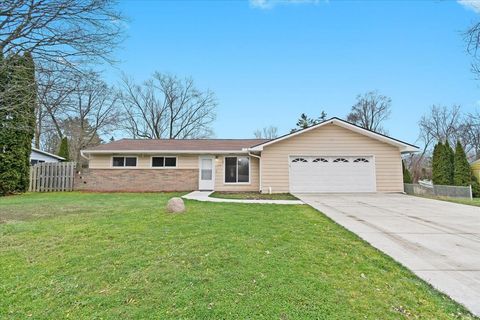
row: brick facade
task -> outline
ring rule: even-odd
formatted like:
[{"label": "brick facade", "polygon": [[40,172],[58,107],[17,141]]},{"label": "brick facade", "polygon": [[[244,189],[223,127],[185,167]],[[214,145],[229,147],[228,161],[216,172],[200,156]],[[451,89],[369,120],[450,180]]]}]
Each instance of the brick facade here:
[{"label": "brick facade", "polygon": [[198,169],[85,169],[80,173],[76,173],[74,188],[75,190],[90,191],[115,191],[138,192],[184,191],[198,190]]}]

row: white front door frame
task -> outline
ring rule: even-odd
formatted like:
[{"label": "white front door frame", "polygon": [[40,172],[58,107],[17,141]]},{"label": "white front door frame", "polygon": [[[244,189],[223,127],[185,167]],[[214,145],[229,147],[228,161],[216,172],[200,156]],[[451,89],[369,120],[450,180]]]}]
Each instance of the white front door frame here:
[{"label": "white front door frame", "polygon": [[215,156],[205,155],[207,156],[199,156],[199,190],[214,190],[215,180]]}]

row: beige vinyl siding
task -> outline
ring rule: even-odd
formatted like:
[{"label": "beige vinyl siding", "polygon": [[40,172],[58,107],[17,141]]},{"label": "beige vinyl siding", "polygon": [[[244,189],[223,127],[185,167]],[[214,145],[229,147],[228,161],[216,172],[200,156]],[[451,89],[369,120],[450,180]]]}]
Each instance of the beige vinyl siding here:
[{"label": "beige vinyl siding", "polygon": [[262,192],[269,192],[270,186],[273,193],[289,192],[289,155],[319,155],[334,156],[349,155],[354,156],[359,155],[374,156],[376,168],[376,187],[378,192],[403,192],[403,179],[401,163],[401,155],[399,149],[393,146],[333,124],[329,124],[319,128],[311,130],[265,147],[262,153],[261,169],[262,173]]},{"label": "beige vinyl siding", "polygon": [[[259,191],[259,162],[258,158],[250,157],[250,183],[248,184],[243,183],[237,184],[225,184],[224,179],[224,156],[218,156],[215,162],[215,191],[233,191],[231,192],[240,191]],[[235,155],[228,155],[231,156],[237,156]],[[244,155],[238,155],[241,156],[246,156]]]},{"label": "beige vinyl siding", "polygon": [[[103,169],[112,168],[112,156],[125,156],[123,155],[95,155],[90,155],[89,166],[90,169]],[[177,156],[177,168],[182,169],[198,169],[198,155],[166,155],[169,156]],[[128,156],[137,156],[137,167],[142,169],[151,168],[151,159],[152,155],[125,155]],[[165,156],[160,154],[157,156]],[[152,169],[158,169],[157,167]]]}]

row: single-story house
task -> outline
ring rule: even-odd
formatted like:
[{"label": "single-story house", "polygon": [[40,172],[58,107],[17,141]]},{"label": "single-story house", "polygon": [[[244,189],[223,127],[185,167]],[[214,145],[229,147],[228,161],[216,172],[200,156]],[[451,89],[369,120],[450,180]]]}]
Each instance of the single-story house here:
[{"label": "single-story house", "polygon": [[60,162],[65,160],[65,158],[49,153],[33,147],[31,148],[30,161],[30,165],[34,165],[38,163],[53,162]]},{"label": "single-story house", "polygon": [[162,139],[142,140],[124,139],[101,145],[82,151],[82,155],[89,160],[89,168],[82,173],[79,189],[102,191],[178,191],[201,190],[230,191],[260,191],[264,193],[303,192],[403,192],[402,154],[419,151],[416,146],[384,135],[367,130],[338,118],[332,118],[319,124],[271,140],[255,139],[194,139],[174,140]]}]

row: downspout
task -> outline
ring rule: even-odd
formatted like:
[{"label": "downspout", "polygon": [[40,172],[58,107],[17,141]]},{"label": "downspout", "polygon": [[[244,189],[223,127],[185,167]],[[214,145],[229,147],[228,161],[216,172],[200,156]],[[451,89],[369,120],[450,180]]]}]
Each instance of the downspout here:
[{"label": "downspout", "polygon": [[248,155],[259,159],[259,192],[262,192],[262,171],[261,160],[261,156],[258,156],[253,154],[249,151]]}]

